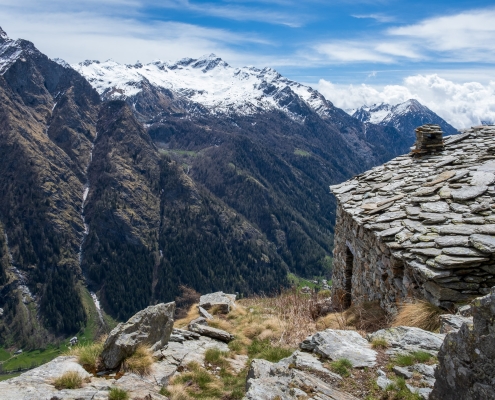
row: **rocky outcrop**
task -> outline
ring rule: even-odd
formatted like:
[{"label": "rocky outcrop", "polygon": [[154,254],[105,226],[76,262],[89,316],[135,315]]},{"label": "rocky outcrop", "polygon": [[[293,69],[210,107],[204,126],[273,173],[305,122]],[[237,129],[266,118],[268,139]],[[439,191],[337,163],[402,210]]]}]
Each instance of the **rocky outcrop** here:
[{"label": "rocky outcrop", "polygon": [[[287,359],[284,359],[277,363],[272,363],[265,360],[253,360],[249,368],[246,386],[247,390],[244,400],[270,400],[274,399],[285,400],[293,400],[310,397],[315,399],[328,400],[356,400],[356,397],[336,389],[329,383],[320,379],[322,366],[319,360],[313,355],[296,352]],[[327,377],[331,372],[327,370],[323,375]],[[337,380],[342,378],[338,377]]]},{"label": "rocky outcrop", "polygon": [[307,338],[299,345],[302,350],[311,351],[325,358],[330,359],[335,361],[341,359],[347,359],[352,362],[353,367],[373,367],[376,362],[376,357],[377,353],[371,349],[370,343],[355,331],[347,330],[338,330],[329,329],[317,333]]},{"label": "rocky outcrop", "polygon": [[117,327],[112,330],[105,342],[103,351],[101,355],[101,360],[105,369],[116,369],[124,359],[132,355],[139,345],[143,344],[149,346],[153,350],[158,350],[168,343],[173,327],[173,317],[175,309],[175,302],[163,303],[154,306],[150,306],[134,315],[125,323],[120,323]]},{"label": "rocky outcrop", "polygon": [[436,400],[455,398],[466,400],[485,399],[495,399],[495,309],[495,288],[492,288],[489,294],[472,302],[473,324],[464,323],[458,332],[448,334],[438,354],[439,364],[435,374],[436,380],[434,388],[430,398]]},{"label": "rocky outcrop", "polygon": [[[236,294],[226,294],[221,291],[217,292],[211,293],[201,296],[199,303],[199,308],[205,310],[209,310],[213,308],[218,312],[226,314],[230,312],[232,308],[236,308],[235,307]],[[205,318],[209,319],[209,317],[200,313]],[[209,313],[206,314],[210,315]]]},{"label": "rocky outcrop", "polygon": [[373,342],[373,339],[385,339],[390,348],[386,352],[390,354],[407,353],[417,351],[425,351],[433,355],[436,355],[442,344],[445,337],[443,334],[437,334],[414,327],[399,326],[393,328],[383,329],[368,335],[368,340]]},{"label": "rocky outcrop", "polygon": [[473,317],[465,317],[461,315],[446,314],[444,315],[440,315],[440,333],[445,334],[459,331],[464,323],[471,324],[473,323]]}]

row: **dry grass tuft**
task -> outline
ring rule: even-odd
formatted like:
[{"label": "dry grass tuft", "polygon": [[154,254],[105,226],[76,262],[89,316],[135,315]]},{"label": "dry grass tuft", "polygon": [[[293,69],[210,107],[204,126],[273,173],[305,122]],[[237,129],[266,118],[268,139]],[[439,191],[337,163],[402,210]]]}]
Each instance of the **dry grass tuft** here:
[{"label": "dry grass tuft", "polygon": [[445,312],[440,308],[424,300],[419,300],[409,303],[404,303],[400,305],[398,314],[394,319],[391,326],[404,326],[415,327],[434,332],[440,330],[440,321],[439,316]]},{"label": "dry grass tuft", "polygon": [[107,336],[105,335],[98,340],[92,343],[79,345],[74,347],[67,352],[67,355],[69,355],[77,357],[77,362],[85,368],[89,372],[96,372],[97,368],[98,360],[103,350],[105,340]]},{"label": "dry grass tuft", "polygon": [[159,393],[170,398],[170,400],[191,400],[193,399],[187,392],[185,384],[173,384],[168,386],[167,387],[167,388]]},{"label": "dry grass tuft", "polygon": [[133,355],[125,359],[123,363],[123,369],[128,372],[136,373],[142,376],[147,375],[151,372],[152,366],[154,362],[152,355],[151,349],[145,346],[141,345],[136,350]]},{"label": "dry grass tuft", "polygon": [[56,389],[60,390],[63,389],[74,389],[81,388],[83,383],[84,379],[77,371],[67,371],[59,377],[52,382]]},{"label": "dry grass tuft", "polygon": [[199,317],[198,304],[193,304],[189,309],[185,317],[178,319],[175,321],[174,326],[178,328],[183,328],[187,326],[191,321]]}]

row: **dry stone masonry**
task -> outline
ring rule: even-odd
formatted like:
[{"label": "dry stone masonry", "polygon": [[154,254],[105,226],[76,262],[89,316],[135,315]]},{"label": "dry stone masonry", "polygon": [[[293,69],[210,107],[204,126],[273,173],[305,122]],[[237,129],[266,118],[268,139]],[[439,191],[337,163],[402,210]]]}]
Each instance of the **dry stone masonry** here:
[{"label": "dry stone masonry", "polygon": [[436,305],[449,309],[488,293],[495,284],[495,188],[495,126],[483,126],[470,129],[444,140],[444,151],[435,153],[404,155],[331,188],[338,200],[334,255],[333,290],[334,299],[347,307],[355,300],[379,301],[384,308],[393,312],[397,303],[410,298],[424,298]]}]

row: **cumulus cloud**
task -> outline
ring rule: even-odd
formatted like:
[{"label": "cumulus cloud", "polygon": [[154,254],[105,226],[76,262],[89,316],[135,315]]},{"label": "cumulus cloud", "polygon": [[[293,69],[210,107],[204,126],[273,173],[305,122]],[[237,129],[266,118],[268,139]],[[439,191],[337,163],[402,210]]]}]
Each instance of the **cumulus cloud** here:
[{"label": "cumulus cloud", "polygon": [[484,85],[478,82],[457,83],[443,78],[434,73],[430,75],[416,75],[405,78],[401,85],[388,85],[381,87],[366,84],[356,85],[340,85],[321,79],[318,84],[318,90],[338,107],[345,109],[354,109],[366,105],[378,104],[383,102],[395,105],[410,99],[415,99],[432,110],[456,128],[460,129],[480,124],[484,121],[490,121],[495,123],[495,80]]}]

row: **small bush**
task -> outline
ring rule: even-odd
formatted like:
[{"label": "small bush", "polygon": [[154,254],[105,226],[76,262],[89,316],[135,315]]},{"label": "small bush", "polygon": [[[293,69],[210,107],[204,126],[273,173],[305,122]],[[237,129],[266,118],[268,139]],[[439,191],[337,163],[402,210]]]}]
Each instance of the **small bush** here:
[{"label": "small bush", "polygon": [[385,349],[389,347],[389,345],[386,339],[385,338],[377,337],[372,340],[371,347],[374,349],[378,348]]},{"label": "small bush", "polygon": [[62,375],[54,380],[53,384],[57,390],[65,389],[74,389],[81,388],[83,383],[83,377],[76,371],[67,371]]},{"label": "small bush", "polygon": [[445,312],[442,309],[426,301],[420,300],[411,303],[404,303],[399,308],[399,312],[392,322],[392,326],[404,326],[417,327],[421,329],[434,332],[440,330],[440,321],[439,316]]},{"label": "small bush", "polygon": [[125,390],[118,388],[111,388],[109,392],[108,400],[128,400],[129,398],[129,394]]},{"label": "small bush", "polygon": [[330,364],[332,370],[343,377],[346,377],[350,375],[350,371],[352,368],[352,364],[350,360],[344,358],[339,360],[335,361]]},{"label": "small bush", "polygon": [[142,376],[150,373],[153,362],[152,354],[150,349],[144,346],[139,346],[136,350],[133,355],[124,360],[123,365],[124,370],[130,372],[138,374]]}]

